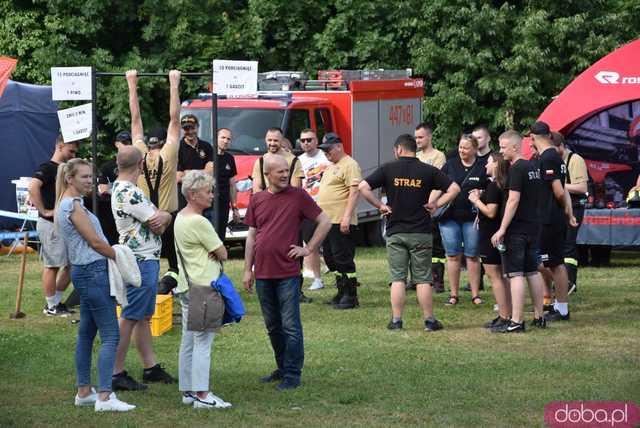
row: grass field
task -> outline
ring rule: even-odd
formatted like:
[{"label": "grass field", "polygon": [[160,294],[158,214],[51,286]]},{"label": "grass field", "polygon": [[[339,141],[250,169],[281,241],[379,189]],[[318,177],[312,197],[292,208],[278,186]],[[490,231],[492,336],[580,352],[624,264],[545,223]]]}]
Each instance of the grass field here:
[{"label": "grass field", "polygon": [[[257,379],[274,368],[273,358],[255,295],[243,295],[249,313],[241,323],[224,329],[214,342],[211,379],[213,391],[234,405],[233,409],[221,411],[198,411],[182,405],[176,385],[152,385],[147,393],[119,393],[120,398],[139,407],[128,414],[95,414],[92,408],[73,407],[75,373],[73,359],[77,326],[68,319],[47,318],[41,312],[44,302],[40,288],[40,265],[35,256],[29,256],[24,297],[25,320],[10,320],[8,316],[13,310],[19,267],[18,256],[0,257],[0,426],[118,426],[142,427],[207,426],[367,426],[542,427],[544,405],[554,400],[631,400],[640,404],[640,253],[615,253],[612,268],[581,269],[579,292],[571,298],[572,322],[554,324],[544,331],[534,329],[522,335],[494,335],[483,330],[480,325],[493,317],[491,291],[483,292],[488,304],[474,308],[467,292],[457,307],[444,307],[445,294],[435,295],[436,317],[443,322],[445,330],[425,334],[414,294],[410,292],[402,332],[390,332],[385,328],[390,316],[385,258],[383,249],[359,249],[357,260],[360,283],[360,309],[340,312],[321,304],[335,291],[330,288],[308,294],[316,299],[302,308],[306,355],[302,388],[288,393],[276,393],[273,384],[263,385]],[[158,359],[176,376],[180,330],[176,325],[170,333],[153,340]],[[134,348],[129,351],[126,368],[139,380],[142,367]],[[231,277],[240,286],[241,259],[226,264]]]}]

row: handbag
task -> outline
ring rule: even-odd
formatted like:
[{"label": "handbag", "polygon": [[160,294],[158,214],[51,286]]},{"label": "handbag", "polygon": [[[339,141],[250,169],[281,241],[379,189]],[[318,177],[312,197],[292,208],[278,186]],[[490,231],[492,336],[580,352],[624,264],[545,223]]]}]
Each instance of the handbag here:
[{"label": "handbag", "polygon": [[209,284],[201,285],[193,283],[190,278],[186,269],[184,259],[176,241],[176,247],[177,253],[180,258],[182,266],[188,286],[188,310],[187,331],[208,332],[219,331],[222,326],[222,321],[225,309],[223,299],[219,291],[213,288]]},{"label": "handbag", "polygon": [[[431,216],[431,218],[437,220],[443,218],[447,212],[453,204],[454,199],[448,202],[442,206],[436,209],[436,210]],[[464,185],[472,173],[475,169],[477,160],[471,169],[467,174],[460,185],[460,189],[462,189]]]}]

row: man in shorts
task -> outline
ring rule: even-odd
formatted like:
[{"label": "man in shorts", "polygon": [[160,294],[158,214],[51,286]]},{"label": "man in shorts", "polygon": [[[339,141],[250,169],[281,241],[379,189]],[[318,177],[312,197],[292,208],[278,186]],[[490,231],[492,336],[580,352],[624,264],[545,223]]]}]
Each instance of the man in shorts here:
[{"label": "man in shorts", "polygon": [[[394,330],[403,329],[402,317],[406,296],[405,288],[409,271],[412,279],[416,284],[417,297],[423,312],[425,331],[434,331],[442,329],[442,324],[433,317],[432,293],[431,256],[432,241],[430,213],[454,199],[460,190],[459,186],[437,168],[422,162],[416,157],[416,141],[413,136],[405,134],[398,137],[394,144],[394,153],[397,160],[384,164],[359,184],[359,191],[367,201],[387,216],[387,254],[391,277],[391,295],[392,317],[387,329]],[[385,188],[388,204],[383,204],[375,195],[371,189]],[[432,190],[444,192],[435,202],[427,203]]]}]

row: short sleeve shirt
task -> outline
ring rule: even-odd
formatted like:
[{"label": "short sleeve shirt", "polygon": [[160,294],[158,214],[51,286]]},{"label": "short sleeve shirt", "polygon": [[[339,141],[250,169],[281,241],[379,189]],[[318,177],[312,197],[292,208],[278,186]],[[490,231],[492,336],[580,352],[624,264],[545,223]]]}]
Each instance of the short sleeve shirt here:
[{"label": "short sleeve shirt", "polygon": [[426,154],[421,150],[417,152],[416,157],[422,162],[440,169],[443,167],[446,162],[446,158],[444,153],[434,148],[429,154]]},{"label": "short sleeve shirt", "polygon": [[480,210],[478,213],[478,226],[481,238],[490,239],[491,237],[499,228],[503,212],[505,200],[506,200],[505,192],[501,189],[495,181],[489,181],[487,187],[479,199],[486,205],[492,204],[496,204],[498,208],[497,215],[493,218],[487,218]]},{"label": "short sleeve shirt", "polygon": [[465,166],[459,157],[455,157],[448,160],[442,170],[448,176],[460,186],[461,190],[455,199],[451,208],[447,213],[447,218],[452,218],[457,221],[464,222],[474,221],[475,217],[472,205],[468,199],[468,192],[474,189],[484,189],[487,183],[487,179],[485,167],[481,160],[477,159],[472,166]]},{"label": "short sleeve shirt", "polygon": [[[253,167],[252,174],[252,179],[255,183],[257,179],[262,181],[259,182],[262,183],[264,188],[268,187],[268,183],[266,173],[260,171],[260,159],[256,159]],[[292,173],[290,176],[290,180],[295,177],[298,178],[304,178],[301,164],[298,158],[295,162],[294,168]],[[287,162],[290,169],[292,164],[292,163],[296,157],[292,154],[286,151],[282,150],[276,155],[282,156]],[[262,157],[265,161],[272,154],[266,153]]]},{"label": "short sleeve shirt", "polygon": [[[158,208],[171,213],[178,209],[177,180],[177,168],[179,143],[168,141],[160,150],[159,155],[152,155],[148,151],[144,141],[138,140],[134,144],[145,156],[145,161],[151,186],[155,189],[158,172],[159,172],[160,158],[162,159],[162,171],[158,191]],[[151,192],[144,172],[139,177],[137,185],[150,200],[151,198]]]},{"label": "short sleeve shirt", "polygon": [[320,181],[324,172],[331,163],[326,157],[322,150],[318,150],[315,156],[309,156],[306,152],[299,156],[299,160],[301,164],[304,175],[302,186],[314,200],[317,200],[320,185]]},{"label": "short sleeve shirt", "polygon": [[[329,165],[323,174],[321,181],[317,200],[318,204],[329,217],[333,224],[339,224],[346,209],[349,193],[351,186],[357,186],[362,179],[362,175],[360,167],[357,162],[347,155],[346,155],[336,163]],[[355,208],[351,218],[350,224],[357,225],[357,213]]]},{"label": "short sleeve shirt", "polygon": [[73,265],[85,265],[96,261],[105,259],[105,257],[94,250],[84,238],[80,234],[71,220],[71,216],[73,212],[77,208],[76,201],[80,204],[81,209],[85,212],[99,237],[105,242],[108,242],[103,232],[98,218],[84,207],[82,198],[78,197],[73,198],[69,197],[65,197],[61,201],[57,209],[56,216],[57,218],[55,227],[59,228],[59,234],[64,240],[69,261]]},{"label": "short sleeve shirt", "polygon": [[159,260],[162,244],[160,235],[154,234],[146,223],[154,215],[157,210],[140,188],[127,181],[116,181],[112,189],[111,206],[113,215],[119,235],[119,243],[130,248],[138,260]]},{"label": "short sleeve shirt", "polygon": [[244,220],[245,224],[256,229],[255,252],[254,256],[255,278],[260,279],[274,279],[294,277],[300,274],[300,260],[287,257],[291,245],[301,245],[299,233],[301,222],[305,219],[315,221],[322,211],[304,189],[289,186],[284,190],[275,194],[268,191],[259,192],[252,195]]},{"label": "short sleeve shirt", "polygon": [[[59,164],[51,160],[50,160],[40,165],[38,169],[34,172],[33,177],[41,181],[42,182],[41,191],[42,202],[46,210],[52,210],[55,206],[55,196],[56,192],[55,187],[57,171]],[[49,221],[53,221],[53,217],[44,217],[39,214],[39,216]]]},{"label": "short sleeve shirt", "polygon": [[585,183],[588,182],[588,172],[586,164],[583,158],[577,153],[573,153],[567,149],[566,149],[564,153],[563,161],[567,167],[566,183],[575,184]]},{"label": "short sleeve shirt", "polygon": [[446,191],[453,181],[437,168],[426,164],[414,157],[402,157],[397,160],[383,165],[365,179],[372,189],[383,187],[387,193],[388,204],[391,208],[392,212],[388,219],[386,232],[388,236],[398,233],[431,233],[431,222],[429,213],[424,206],[428,201],[429,196],[432,190]]},{"label": "short sleeve shirt", "polygon": [[535,236],[538,234],[541,223],[539,205],[539,195],[541,186],[540,171],[536,162],[520,159],[510,166],[508,177],[508,189],[519,192],[520,196],[518,207],[512,220],[508,228],[508,233],[520,233]]},{"label": "short sleeve shirt", "polygon": [[200,170],[204,169],[207,163],[213,160],[213,150],[211,144],[198,138],[194,147],[186,143],[183,137],[180,141],[178,156],[177,171],[196,170]]},{"label": "short sleeve shirt", "polygon": [[[184,215],[179,213],[176,217],[174,227],[175,245],[180,251],[182,258],[178,256],[179,274],[177,293],[187,292],[188,286],[184,272],[187,272],[192,283],[198,285],[208,285],[219,277],[221,271],[219,262],[210,258],[209,253],[220,248],[223,244],[209,221],[201,215]],[[186,265],[182,264],[183,259]]]},{"label": "short sleeve shirt", "polygon": [[230,179],[237,175],[237,171],[234,156],[226,152],[218,155],[218,162],[220,166],[219,174],[218,191],[223,202],[228,202],[230,199]]},{"label": "short sleeve shirt", "polygon": [[565,221],[563,209],[556,199],[552,189],[552,182],[558,179],[564,189],[566,173],[566,166],[553,146],[540,153],[539,162],[541,177],[543,183],[541,191],[542,224],[548,225]]}]

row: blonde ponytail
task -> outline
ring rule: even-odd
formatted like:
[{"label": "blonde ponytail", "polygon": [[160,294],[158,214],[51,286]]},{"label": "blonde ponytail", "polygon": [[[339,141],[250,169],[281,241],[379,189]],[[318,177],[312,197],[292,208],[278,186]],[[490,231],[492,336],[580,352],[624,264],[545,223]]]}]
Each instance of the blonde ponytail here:
[{"label": "blonde ponytail", "polygon": [[57,213],[59,205],[63,195],[66,191],[68,187],[67,180],[75,176],[79,166],[84,165],[91,167],[91,164],[86,160],[79,158],[74,158],[65,163],[61,163],[58,167],[55,184],[56,192],[54,214],[54,221],[57,225]]}]

